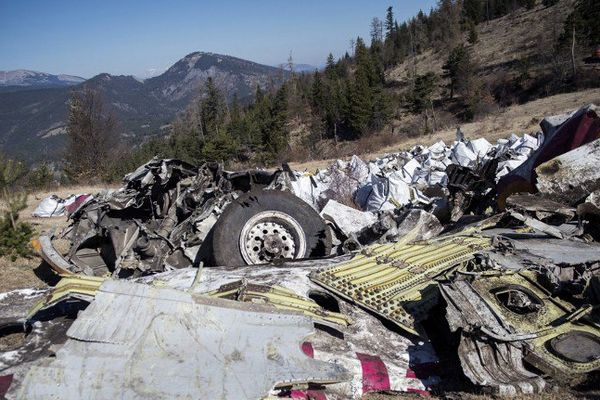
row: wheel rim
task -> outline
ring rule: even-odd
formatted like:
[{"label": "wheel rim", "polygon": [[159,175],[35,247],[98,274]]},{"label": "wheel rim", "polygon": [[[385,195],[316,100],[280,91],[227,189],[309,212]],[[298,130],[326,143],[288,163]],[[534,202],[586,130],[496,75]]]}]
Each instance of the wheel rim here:
[{"label": "wheel rim", "polygon": [[239,242],[239,246],[242,257],[248,265],[263,264],[271,262],[278,259],[288,258],[289,259],[300,258],[305,254],[306,248],[306,238],[303,230],[298,222],[292,217],[285,213],[277,211],[266,211],[255,215],[246,222],[241,231]]}]

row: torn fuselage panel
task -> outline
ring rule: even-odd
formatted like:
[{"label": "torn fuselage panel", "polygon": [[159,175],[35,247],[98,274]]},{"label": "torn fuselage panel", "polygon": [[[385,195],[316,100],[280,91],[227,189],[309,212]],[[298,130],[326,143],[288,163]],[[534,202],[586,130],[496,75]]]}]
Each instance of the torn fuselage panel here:
[{"label": "torn fuselage panel", "polygon": [[302,352],[300,344],[314,329],[310,320],[303,316],[280,312],[269,307],[195,295],[186,292],[124,281],[108,280],[101,286],[93,303],[81,313],[68,332],[69,339],[53,358],[30,369],[16,397],[20,399],[139,398],[218,398],[255,399],[267,395],[274,386],[292,387],[297,384],[315,383],[326,384],[349,380],[350,376],[342,366],[310,359]]}]

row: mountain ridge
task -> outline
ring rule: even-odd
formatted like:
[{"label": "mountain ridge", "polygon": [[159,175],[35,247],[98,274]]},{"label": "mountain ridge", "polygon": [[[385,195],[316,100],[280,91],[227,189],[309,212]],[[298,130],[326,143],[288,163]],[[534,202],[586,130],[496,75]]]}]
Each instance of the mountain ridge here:
[{"label": "mountain ridge", "polygon": [[144,141],[146,137],[165,134],[164,127],[194,99],[202,95],[201,89],[209,76],[230,100],[236,93],[241,100],[254,94],[257,86],[264,88],[281,84],[289,74],[278,68],[227,55],[199,51],[190,53],[176,62],[162,74],[142,81],[132,75],[114,75],[102,73],[74,85],[38,88],[26,86],[20,90],[0,91],[0,148],[29,162],[35,162],[43,159],[58,160],[61,156],[65,141],[68,99],[71,91],[89,86],[101,93],[107,109],[113,113],[119,122],[119,133],[134,143]]}]

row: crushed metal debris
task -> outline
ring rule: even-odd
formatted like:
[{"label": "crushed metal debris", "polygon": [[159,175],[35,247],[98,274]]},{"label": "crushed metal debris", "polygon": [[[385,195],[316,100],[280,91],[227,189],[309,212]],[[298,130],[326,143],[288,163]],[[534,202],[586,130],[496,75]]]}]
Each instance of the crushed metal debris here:
[{"label": "crushed metal debris", "polygon": [[0,294],[0,337],[17,334],[23,340],[0,352],[0,399],[73,398],[232,398],[357,399],[370,392],[442,394],[450,379],[467,391],[483,391],[504,395],[543,393],[557,386],[569,387],[585,396],[600,371],[600,120],[592,104],[570,114],[545,118],[537,135],[513,136],[493,144],[484,139],[467,140],[459,129],[453,144],[440,142],[366,162],[355,156],[312,174],[283,167],[275,171],[226,172],[219,164],[190,165],[178,160],[152,160],[125,177],[123,188],[98,194],[45,199],[36,212],[45,217],[67,214],[71,225],[63,231],[44,234],[32,243],[41,258],[62,278],[54,288],[40,291],[30,290]]}]

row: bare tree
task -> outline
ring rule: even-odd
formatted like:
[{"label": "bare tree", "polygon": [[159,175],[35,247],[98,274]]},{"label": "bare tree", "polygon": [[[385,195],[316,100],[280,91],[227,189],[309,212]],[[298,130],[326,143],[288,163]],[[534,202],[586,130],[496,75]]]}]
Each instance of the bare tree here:
[{"label": "bare tree", "polygon": [[116,121],[113,115],[106,110],[100,93],[86,85],[82,90],[72,92],[69,104],[69,115],[67,127],[68,142],[66,152],[66,171],[70,177],[76,181],[101,178],[108,168],[112,150],[117,148]]},{"label": "bare tree", "polygon": [[372,44],[376,43],[383,42],[383,21],[381,21],[378,17],[374,17],[371,22],[371,28],[370,32]]}]

